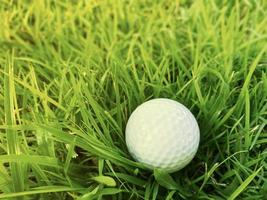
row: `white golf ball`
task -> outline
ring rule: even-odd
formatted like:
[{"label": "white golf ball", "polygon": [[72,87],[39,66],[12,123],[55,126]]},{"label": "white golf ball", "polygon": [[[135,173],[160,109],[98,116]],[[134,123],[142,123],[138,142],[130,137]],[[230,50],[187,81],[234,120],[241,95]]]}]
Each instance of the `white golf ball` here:
[{"label": "white golf ball", "polygon": [[198,148],[200,137],[199,128],[196,120],[192,113],[183,105],[173,100],[162,98],[158,98],[146,102],[137,107],[131,115],[126,126],[126,143],[129,150],[134,159],[142,163],[151,169],[158,168],[170,173],[178,170],[184,167],[192,160],[196,153]]}]

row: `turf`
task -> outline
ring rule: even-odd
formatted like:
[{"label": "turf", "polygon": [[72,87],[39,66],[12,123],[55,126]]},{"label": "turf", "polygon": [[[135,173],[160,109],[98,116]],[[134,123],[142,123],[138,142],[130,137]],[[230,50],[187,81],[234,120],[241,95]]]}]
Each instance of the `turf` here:
[{"label": "turf", "polygon": [[[14,1],[2,0],[0,6],[0,183],[0,199],[75,199],[79,200],[100,199],[169,199],[266,199],[267,193],[267,47],[267,4],[265,0],[243,1],[210,1],[206,0],[186,1],[157,0],[139,1],[93,1]],[[147,100],[157,97],[164,97],[176,100],[186,105],[196,115],[201,131],[201,141],[196,157],[187,167],[176,173],[169,174],[156,170],[152,172],[133,160],[127,150],[124,138],[124,129],[129,116],[136,106]]]}]

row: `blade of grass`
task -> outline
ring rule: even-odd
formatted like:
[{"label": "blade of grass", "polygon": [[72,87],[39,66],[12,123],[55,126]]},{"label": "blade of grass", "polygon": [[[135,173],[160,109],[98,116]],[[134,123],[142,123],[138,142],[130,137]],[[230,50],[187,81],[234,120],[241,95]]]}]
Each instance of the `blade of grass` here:
[{"label": "blade of grass", "polygon": [[251,182],[256,177],[263,167],[263,166],[261,167],[256,171],[249,176],[236,190],[232,193],[228,199],[231,200],[233,200],[237,198],[247,187]]},{"label": "blade of grass", "polygon": [[72,188],[64,186],[59,186],[53,185],[55,186],[45,186],[33,188],[30,188],[32,189],[27,191],[21,192],[16,192],[12,193],[0,194],[0,199],[14,198],[17,197],[24,197],[30,195],[42,194],[47,193],[64,192],[78,191],[84,189],[82,188]]},{"label": "blade of grass", "polygon": [[[6,118],[5,118],[7,126],[11,126],[15,124],[15,120],[14,102],[14,98],[16,98],[15,88],[14,84],[13,67],[12,58],[8,57],[8,60],[5,66],[4,90],[4,104],[5,114]],[[13,191],[16,192],[20,192],[24,190],[24,175],[23,171],[22,166],[17,163],[10,161],[10,167],[13,186]],[[7,145],[7,150],[9,155],[16,154],[14,155],[18,155],[21,153],[19,145],[20,144],[19,137],[16,131],[15,131],[11,129],[7,129],[6,131]]]}]

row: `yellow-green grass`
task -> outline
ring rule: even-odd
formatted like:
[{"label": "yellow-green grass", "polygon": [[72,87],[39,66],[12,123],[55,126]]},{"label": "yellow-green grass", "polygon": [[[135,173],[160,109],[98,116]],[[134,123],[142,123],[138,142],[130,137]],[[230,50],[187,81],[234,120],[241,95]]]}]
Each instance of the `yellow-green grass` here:
[{"label": "yellow-green grass", "polygon": [[[2,0],[0,4],[0,199],[75,199],[80,200],[99,199],[143,199],[147,200],[154,199],[264,199],[267,195],[267,6],[266,0],[240,1],[218,1],[207,0],[185,1],[158,0],[136,1],[95,0],[87,1],[54,1],[50,0],[22,1]],[[168,174],[158,170],[150,171],[132,159],[127,150],[124,138],[124,130],[129,116],[136,106],[149,99],[158,97],[171,98],[184,104],[196,115],[201,131],[201,142],[195,158],[188,166],[176,173]]]}]

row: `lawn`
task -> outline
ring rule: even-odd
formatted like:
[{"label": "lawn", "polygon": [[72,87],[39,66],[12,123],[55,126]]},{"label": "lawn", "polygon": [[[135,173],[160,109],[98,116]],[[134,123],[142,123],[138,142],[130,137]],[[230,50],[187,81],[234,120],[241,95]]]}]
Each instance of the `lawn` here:
[{"label": "lawn", "polygon": [[[267,5],[265,0],[237,1],[201,0],[192,1],[158,0],[135,1],[95,0],[86,1],[20,0],[14,1],[2,0],[0,6],[0,199],[40,199],[47,200],[63,199],[90,200],[110,199],[114,200],[143,199],[148,200],[175,199],[198,199],[217,200],[226,199],[258,200],[267,199]],[[196,117],[200,128],[201,137],[198,151],[192,162],[182,170],[169,174],[157,170],[153,172],[133,160],[126,147],[124,134],[127,121],[133,110],[144,101],[159,97],[169,98],[180,102],[187,106]]]}]

